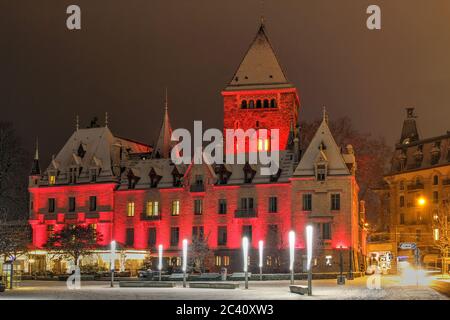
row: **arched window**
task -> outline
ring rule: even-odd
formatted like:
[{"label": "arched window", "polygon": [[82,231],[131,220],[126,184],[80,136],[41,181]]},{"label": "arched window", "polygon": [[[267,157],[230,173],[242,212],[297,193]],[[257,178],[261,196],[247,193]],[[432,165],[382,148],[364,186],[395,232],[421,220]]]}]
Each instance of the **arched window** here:
[{"label": "arched window", "polygon": [[247,109],[247,100],[242,100],[241,104],[241,108],[243,109]]},{"label": "arched window", "polygon": [[267,99],[265,99],[263,105],[264,108],[269,108],[269,100]]},{"label": "arched window", "polygon": [[262,108],[262,104],[261,100],[258,99],[256,103],[256,108],[258,109]]},{"label": "arched window", "polygon": [[272,108],[276,108],[277,106],[277,104],[276,99],[271,99],[270,107]]},{"label": "arched window", "polygon": [[250,100],[249,105],[249,109],[254,109],[255,105],[254,104],[254,100]]},{"label": "arched window", "polygon": [[433,185],[438,185],[439,183],[439,177],[436,175],[434,175],[433,180]]}]

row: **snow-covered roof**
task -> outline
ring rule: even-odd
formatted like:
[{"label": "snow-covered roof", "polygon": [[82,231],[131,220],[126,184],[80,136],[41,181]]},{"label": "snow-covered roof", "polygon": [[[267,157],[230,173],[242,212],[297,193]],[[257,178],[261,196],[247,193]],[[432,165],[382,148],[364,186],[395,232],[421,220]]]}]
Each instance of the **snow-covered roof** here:
[{"label": "snow-covered roof", "polygon": [[56,183],[67,183],[69,169],[76,167],[80,170],[76,179],[80,183],[89,178],[89,169],[96,169],[99,174],[97,181],[109,181],[118,174],[113,172],[113,167],[119,167],[120,163],[121,152],[129,153],[150,152],[152,148],[147,145],[127,139],[115,137],[107,127],[96,127],[94,128],[78,129],[72,134],[63,147],[53,159],[46,172],[53,171],[57,171],[56,179]]},{"label": "snow-covered roof", "polygon": [[294,176],[314,176],[316,164],[319,162],[326,162],[328,170],[328,175],[351,175],[348,167],[339,147],[336,143],[327,123],[328,122],[325,116],[318,129],[295,170]]},{"label": "snow-covered roof", "polygon": [[280,65],[266,33],[264,24],[261,24],[254,40],[248,50],[229,84],[225,89],[225,91],[256,89],[285,88],[288,87],[293,87],[287,79]]}]

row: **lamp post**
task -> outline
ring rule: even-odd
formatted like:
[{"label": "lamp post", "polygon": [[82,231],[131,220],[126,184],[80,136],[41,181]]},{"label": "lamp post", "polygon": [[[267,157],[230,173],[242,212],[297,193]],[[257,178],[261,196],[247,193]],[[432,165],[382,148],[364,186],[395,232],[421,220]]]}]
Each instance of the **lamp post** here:
[{"label": "lamp post", "polygon": [[312,269],[311,265],[312,259],[313,243],[313,227],[309,224],[306,228],[306,232],[307,240],[306,238],[307,246],[307,260],[308,280],[308,295],[311,296],[312,294]]},{"label": "lamp post", "polygon": [[243,257],[243,270],[245,274],[245,289],[248,289],[248,251],[249,241],[247,237],[243,237],[242,241]]},{"label": "lamp post", "polygon": [[110,262],[111,278],[110,287],[114,287],[114,281],[115,263],[116,245],[116,241],[112,240],[114,241],[111,241],[110,256]]},{"label": "lamp post", "polygon": [[184,239],[182,243],[183,251],[182,272],[183,270],[183,287],[186,288],[186,280],[187,262],[187,251],[188,243],[187,239]]},{"label": "lamp post", "polygon": [[343,275],[343,248],[341,245],[339,248],[339,261],[340,275],[338,276],[337,283],[339,285],[344,285],[345,283],[345,279]]},{"label": "lamp post", "polygon": [[290,282],[292,286],[294,283],[294,268],[295,250],[295,233],[294,231],[290,231],[289,234],[289,238],[290,256],[290,269],[291,277]]},{"label": "lamp post", "polygon": [[263,248],[264,244],[263,240],[260,240],[259,243],[259,261],[260,277],[260,281],[262,281],[262,276],[263,260]]},{"label": "lamp post", "polygon": [[163,250],[163,246],[161,243],[158,247],[158,261],[159,277],[159,281],[161,281],[162,265]]}]

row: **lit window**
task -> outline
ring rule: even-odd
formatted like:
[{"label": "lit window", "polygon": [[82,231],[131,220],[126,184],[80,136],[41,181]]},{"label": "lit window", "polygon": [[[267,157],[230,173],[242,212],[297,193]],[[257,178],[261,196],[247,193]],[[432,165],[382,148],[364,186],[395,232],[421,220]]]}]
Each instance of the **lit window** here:
[{"label": "lit window", "polygon": [[130,217],[134,217],[135,213],[135,203],[131,201],[132,202],[128,202],[127,207],[127,216]]},{"label": "lit window", "polygon": [[328,256],[330,255],[326,256],[325,255],[326,262],[326,266],[332,266],[332,256]]},{"label": "lit window", "polygon": [[49,178],[49,185],[54,185],[56,182],[56,176],[52,175],[50,175]]},{"label": "lit window", "polygon": [[220,256],[216,256],[215,259],[215,265],[217,266],[221,266],[222,264],[222,257]]},{"label": "lit window", "polygon": [[229,266],[230,264],[230,257],[228,256],[223,256],[223,265],[225,266]]},{"label": "lit window", "polygon": [[269,139],[265,138],[267,139],[258,139],[258,151],[269,151]]},{"label": "lit window", "polygon": [[149,216],[158,216],[159,214],[159,202],[157,201],[147,201],[146,208],[146,215]]},{"label": "lit window", "polygon": [[437,241],[439,240],[439,229],[435,228],[434,230],[433,228],[433,232],[434,240]]},{"label": "lit window", "polygon": [[176,200],[172,201],[172,216],[177,216],[179,215],[180,207],[180,202],[179,200]]}]

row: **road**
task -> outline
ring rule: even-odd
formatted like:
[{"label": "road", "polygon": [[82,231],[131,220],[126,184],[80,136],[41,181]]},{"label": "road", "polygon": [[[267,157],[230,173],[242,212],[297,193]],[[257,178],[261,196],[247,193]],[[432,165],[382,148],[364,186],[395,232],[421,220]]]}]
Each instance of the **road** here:
[{"label": "road", "polygon": [[[102,299],[115,300],[140,299],[161,300],[182,300],[186,299],[201,300],[325,300],[380,300],[421,300],[425,299],[440,300],[447,300],[448,298],[429,287],[428,283],[415,284],[402,282],[400,278],[395,276],[382,276],[381,281],[381,289],[367,289],[367,277],[349,281],[343,286],[336,286],[336,280],[313,280],[313,296],[310,297],[289,293],[289,281],[251,281],[248,290],[244,290],[242,282],[239,289],[232,290],[228,289],[198,289],[182,288],[181,283],[175,288],[119,288],[117,283],[115,288],[110,288],[108,282],[87,281],[81,283],[81,288],[76,290],[69,290],[63,281],[25,281],[21,283],[19,288],[0,293],[0,299],[44,299],[57,300],[61,299],[76,300],[82,299],[95,300]],[[296,284],[306,284],[297,280]]]}]

